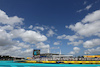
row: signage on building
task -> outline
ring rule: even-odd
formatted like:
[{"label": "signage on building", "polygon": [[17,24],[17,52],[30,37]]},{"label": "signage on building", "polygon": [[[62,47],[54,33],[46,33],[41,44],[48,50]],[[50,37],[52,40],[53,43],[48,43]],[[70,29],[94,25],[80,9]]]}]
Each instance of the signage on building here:
[{"label": "signage on building", "polygon": [[33,57],[37,58],[40,57],[40,49],[34,49],[33,52]]}]

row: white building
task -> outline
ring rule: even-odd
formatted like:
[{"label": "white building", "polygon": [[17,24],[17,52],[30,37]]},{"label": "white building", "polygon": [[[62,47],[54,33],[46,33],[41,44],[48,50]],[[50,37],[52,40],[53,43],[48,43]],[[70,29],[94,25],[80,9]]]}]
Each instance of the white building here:
[{"label": "white building", "polygon": [[58,54],[60,55],[52,55],[53,58],[70,58],[74,56],[72,55],[62,55]]}]

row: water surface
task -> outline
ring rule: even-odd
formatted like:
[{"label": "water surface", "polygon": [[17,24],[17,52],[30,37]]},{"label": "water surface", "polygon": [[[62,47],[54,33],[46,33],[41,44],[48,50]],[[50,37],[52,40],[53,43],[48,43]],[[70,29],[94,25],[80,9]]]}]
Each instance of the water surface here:
[{"label": "water surface", "polygon": [[32,63],[16,63],[13,61],[0,61],[0,67],[100,67],[100,64],[46,64]]}]

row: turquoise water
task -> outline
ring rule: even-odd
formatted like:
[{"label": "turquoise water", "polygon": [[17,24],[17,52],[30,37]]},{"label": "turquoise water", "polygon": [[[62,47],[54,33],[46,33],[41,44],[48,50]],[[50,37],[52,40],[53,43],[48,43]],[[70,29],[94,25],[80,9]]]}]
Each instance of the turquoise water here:
[{"label": "turquoise water", "polygon": [[16,63],[12,61],[0,61],[0,67],[100,67],[100,65],[98,64],[45,64],[31,63]]}]

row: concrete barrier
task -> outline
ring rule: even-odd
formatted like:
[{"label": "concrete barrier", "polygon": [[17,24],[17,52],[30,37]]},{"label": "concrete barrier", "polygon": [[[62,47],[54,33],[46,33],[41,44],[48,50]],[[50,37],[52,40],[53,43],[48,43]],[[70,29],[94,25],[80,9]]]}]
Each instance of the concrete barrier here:
[{"label": "concrete barrier", "polygon": [[24,62],[27,63],[56,63],[69,64],[100,64],[100,61],[36,61],[28,60]]}]

